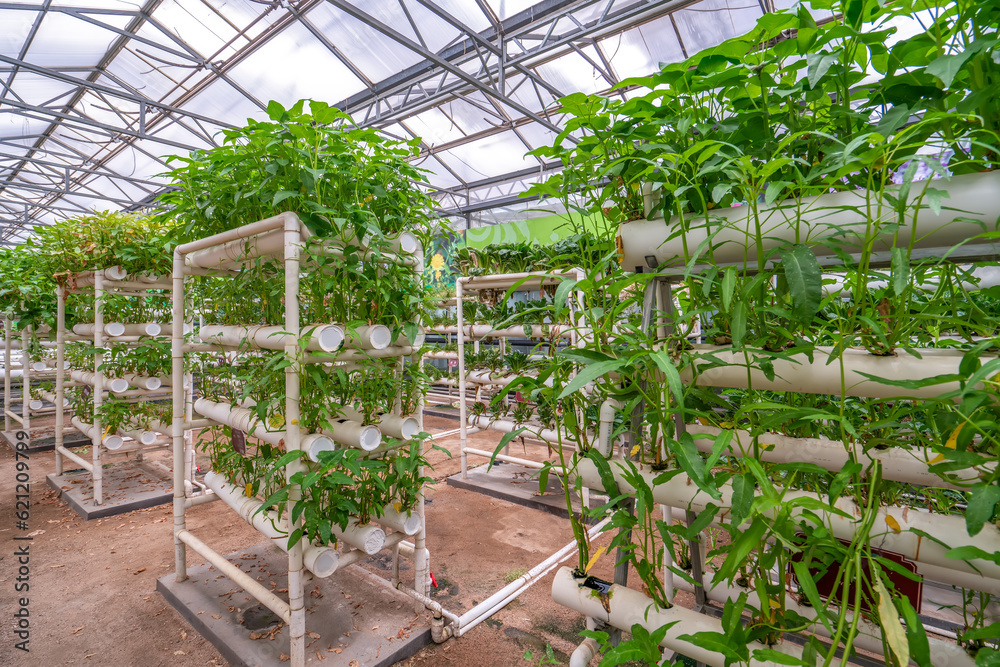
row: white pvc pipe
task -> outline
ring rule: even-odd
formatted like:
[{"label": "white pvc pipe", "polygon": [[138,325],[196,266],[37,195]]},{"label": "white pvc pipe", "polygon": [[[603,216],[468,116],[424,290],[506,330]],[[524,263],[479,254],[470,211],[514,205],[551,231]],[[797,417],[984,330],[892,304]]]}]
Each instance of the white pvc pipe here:
[{"label": "white pvc pipe", "polygon": [[[42,398],[48,401],[54,405],[57,405],[57,398],[55,394],[51,392],[44,390],[39,390],[38,393]],[[70,406],[70,400],[64,397],[62,402],[64,407]]]},{"label": "white pvc pipe", "polygon": [[[474,416],[469,416],[467,424],[471,427],[477,427],[483,429],[488,429],[504,433],[509,433],[519,428],[524,428],[523,437],[534,438],[552,444],[576,443],[567,431],[560,436],[560,432],[550,429],[542,428],[536,425],[520,423],[507,420],[491,420],[486,415]],[[594,435],[591,431],[585,434],[588,443],[594,441]]]},{"label": "white pvc pipe", "polygon": [[[560,324],[515,326],[503,329],[496,329],[490,324],[470,324],[461,326],[463,333],[470,338],[523,338],[527,337],[534,338],[544,338],[563,337],[571,335],[575,329],[569,326]],[[448,325],[436,329],[439,333],[450,334],[458,334],[458,325]]]},{"label": "white pvc pipe", "polygon": [[382,444],[382,434],[378,426],[370,425],[364,425],[359,422],[347,419],[336,419],[330,422],[330,428],[320,431],[342,445],[367,451],[374,451]]},{"label": "white pvc pipe", "polygon": [[[207,486],[245,521],[281,549],[287,553],[288,533],[283,521],[276,520],[272,510],[258,512],[263,502],[255,497],[248,497],[239,489],[227,482],[224,476],[213,471],[208,471],[204,480]],[[339,568],[339,555],[334,548],[307,543],[304,547],[304,565],[315,575],[322,578],[332,575]]]},{"label": "white pvc pipe", "polygon": [[[968,536],[963,516],[933,514],[906,507],[880,507],[875,520],[873,534],[877,534],[877,544],[880,548],[897,553],[917,563],[919,572],[922,562],[950,570],[940,573],[942,583],[957,582],[948,572],[979,574],[987,578],[1000,579],[1000,565],[980,559],[965,561],[949,558],[945,555],[952,548],[971,545],[990,553],[1000,552],[1000,528],[988,522],[975,537]],[[721,499],[715,499],[699,490],[696,484],[685,474],[679,474],[660,484],[652,483],[660,474],[640,464],[633,464],[652,491],[653,498],[657,503],[701,513],[710,503],[722,508],[716,516],[716,521],[725,521],[732,505],[732,488],[730,482],[720,487]],[[849,517],[861,516],[861,510],[849,498],[839,498],[833,505],[848,516],[817,510],[812,510],[831,530],[835,537],[849,541],[854,540],[855,520]],[[576,470],[585,487],[603,489],[604,485],[596,467],[590,459],[579,459]],[[635,493],[624,477],[622,463],[616,459],[608,462],[621,492]],[[784,505],[797,498],[805,498],[827,504],[818,494],[802,491],[785,491],[782,497]],[[924,532],[941,541],[943,545],[930,539],[925,539],[911,529]],[[792,519],[804,516],[800,506],[792,509]]]},{"label": "white pvc pipe", "polygon": [[[378,428],[384,435],[405,440],[413,439],[421,430],[419,421],[414,415],[402,416],[389,413],[378,414],[379,421]],[[349,406],[342,406],[341,411],[342,415],[349,420],[356,422],[363,422],[364,416],[361,412]]]},{"label": "white pvc pipe", "polygon": [[599,410],[598,445],[597,450],[606,458],[611,457],[613,446],[612,437],[614,421],[616,415],[623,407],[623,403],[615,399],[607,399],[601,405]]},{"label": "white pvc pipe", "polygon": [[363,325],[347,332],[347,347],[358,349],[371,350],[383,350],[389,347],[392,342],[391,333],[388,327],[384,325],[377,324],[375,325]]},{"label": "white pvc pipe", "polygon": [[[104,331],[108,336],[118,337],[123,336],[157,336],[161,334],[162,330],[162,326],[158,323],[149,323],[127,324],[115,322],[105,324]],[[76,332],[76,326],[73,331]]]},{"label": "white pvc pipe", "polygon": [[[97,434],[94,425],[86,423],[75,416],[71,418],[71,422],[79,431],[93,440],[97,438]],[[101,439],[101,444],[109,450],[113,451],[119,449],[123,446],[124,442],[122,438],[115,434],[104,435]]]},{"label": "white pvc pipe", "polygon": [[[251,349],[284,350],[285,340],[284,327],[259,325],[251,326],[234,326],[208,325],[200,328],[198,334],[202,341],[236,348],[247,347]],[[308,325],[300,328],[299,339],[308,338],[307,351],[322,352],[333,352],[339,349],[345,341],[344,329],[340,325],[328,324],[324,325]]]},{"label": "white pvc pipe", "polygon": [[[194,402],[194,411],[217,422],[227,425],[275,446],[282,446],[285,436],[285,431],[270,431],[265,428],[255,412],[246,408],[234,407],[201,398]],[[303,434],[301,441],[301,447],[307,454],[312,461],[316,462],[320,453],[334,449],[334,444],[328,438],[318,434]]]},{"label": "white pvc pipe", "polygon": [[412,536],[419,532],[422,523],[419,515],[415,512],[405,513],[398,511],[391,505],[388,505],[384,508],[382,516],[374,519],[374,521],[383,527],[402,532],[407,536]]},{"label": "white pvc pipe", "polygon": [[[803,393],[840,394],[841,380],[841,362],[843,367],[845,395],[875,398],[936,398],[945,393],[960,390],[958,381],[935,384],[919,389],[905,389],[867,379],[862,373],[891,380],[916,381],[939,375],[957,374],[964,352],[950,349],[919,349],[920,358],[899,349],[893,356],[875,356],[865,350],[845,349],[841,355],[831,358],[831,347],[815,347],[812,362],[806,354],[795,354],[786,359],[774,357],[765,353],[748,353],[751,363],[757,358],[768,358],[773,365],[774,378],[770,380],[760,368],[747,367],[747,356],[728,347],[695,345],[693,350],[700,358],[701,363],[719,363],[723,365],[705,369],[697,375],[696,382],[699,386],[746,388],[750,382],[754,389]],[[693,375],[690,366],[681,370],[682,382],[691,383]],[[984,364],[997,357],[984,354],[980,359]]]},{"label": "white pvc pipe", "polygon": [[342,530],[338,525],[333,525],[331,529],[337,540],[360,550],[367,555],[372,555],[379,552],[385,544],[386,536],[383,530],[371,524],[359,525],[355,519],[351,519],[346,528]]},{"label": "white pvc pipe", "polygon": [[[950,198],[944,200],[940,214],[934,213],[925,202],[919,212],[907,209],[905,221],[899,221],[894,204],[873,194],[870,207],[864,190],[840,192],[802,199],[801,204],[792,199],[758,208],[764,254],[786,243],[806,243],[819,255],[831,255],[835,244],[824,244],[834,228],[841,236],[838,246],[850,252],[859,250],[868,230],[869,218],[884,225],[903,222],[894,233],[883,233],[874,238],[871,252],[888,251],[892,246],[921,248],[952,247],[996,230],[1000,211],[1000,172],[982,172],[912,184],[909,199],[911,203],[926,187],[947,190]],[[646,257],[653,257],[658,265],[684,264],[684,240],[690,255],[701,254],[720,264],[757,261],[757,230],[749,205],[712,210],[707,227],[704,216],[688,215],[684,225],[675,217],[668,223],[663,220],[637,220],[620,225],[619,236],[622,267],[630,272],[637,266],[648,267]],[[886,187],[887,195],[898,197],[899,186]],[[677,235],[686,226],[687,231]]]},{"label": "white pvc pipe", "polygon": [[[608,596],[603,601],[592,589],[583,587],[573,576],[571,568],[564,566],[556,572],[552,586],[552,597],[556,603],[629,633],[634,625],[638,624],[652,632],[672,623],[659,645],[680,653],[695,661],[714,667],[725,667],[726,659],[724,655],[679,639],[683,635],[708,632],[724,635],[724,631],[720,620],[678,605],[665,609],[659,609],[651,599],[640,592],[612,583]],[[786,641],[769,648],[801,660],[802,651],[800,647]],[[771,667],[781,663],[753,660],[749,661],[752,667]]]},{"label": "white pvc pipe", "polygon": [[128,374],[123,376],[123,379],[127,381],[130,385],[141,389],[153,391],[162,388],[166,383],[169,387],[169,377],[160,376],[156,377],[145,376],[137,374]]},{"label": "white pvc pipe", "polygon": [[[103,389],[118,394],[128,391],[130,385],[126,380],[118,378],[110,378],[104,377],[102,387],[95,387],[98,389]],[[87,371],[73,370],[70,374],[73,380],[80,383],[95,386],[96,378],[95,373]]]},{"label": "white pvc pipe", "polygon": [[184,262],[186,266],[197,268],[221,268],[226,269],[235,267],[253,258],[283,253],[284,247],[284,230],[279,228],[246,238],[238,238],[229,242],[193,251],[186,255]]},{"label": "white pvc pipe", "polygon": [[[967,485],[954,484],[943,477],[928,471],[930,463],[937,455],[932,450],[924,448],[912,449],[897,446],[882,450],[871,449],[866,453],[860,445],[852,448],[855,460],[867,468],[877,461],[882,465],[882,478],[919,485],[963,490],[980,478],[976,470],[958,470],[949,472]],[[850,460],[850,451],[845,443],[825,438],[796,438],[773,433],[763,433],[758,438],[759,447],[754,455],[761,460],[772,463],[807,462],[814,463],[830,471],[839,472]],[[694,437],[698,450],[710,454],[714,438],[724,431],[720,428],[698,424],[688,424],[685,429],[693,435],[706,434],[712,438]],[[730,446],[730,452],[738,457],[753,451],[753,437],[746,430],[728,430],[733,439]]]},{"label": "white pvc pipe", "polygon": [[133,439],[141,445],[146,446],[152,445],[158,441],[160,434],[154,431],[148,430],[123,430],[119,432]]}]

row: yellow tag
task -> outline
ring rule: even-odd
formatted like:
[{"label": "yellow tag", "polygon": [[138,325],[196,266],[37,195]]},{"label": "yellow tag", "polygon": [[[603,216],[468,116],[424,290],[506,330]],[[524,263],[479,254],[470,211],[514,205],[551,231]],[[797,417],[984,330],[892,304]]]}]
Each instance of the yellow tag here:
[{"label": "yellow tag", "polygon": [[699,416],[698,419],[699,423],[706,426],[711,426],[711,424],[708,419],[702,416]]},{"label": "yellow tag", "polygon": [[299,425],[299,421],[297,419],[293,419],[290,423],[295,426]]},{"label": "yellow tag", "polygon": [[401,512],[402,508],[402,504],[398,501],[397,501],[393,503],[393,507],[396,512]]},{"label": "yellow tag", "polygon": [[247,497],[251,497],[253,496],[252,489],[252,483],[247,483],[244,490],[245,492],[245,496]]},{"label": "yellow tag", "polygon": [[605,551],[606,547],[602,545],[591,557],[585,568],[584,573],[588,573],[591,568],[595,565],[598,559],[602,556]]},{"label": "yellow tag", "polygon": [[636,445],[632,448],[631,452],[631,456],[634,457],[638,454],[640,450],[640,445]]},{"label": "yellow tag", "polygon": [[945,457],[940,454],[935,457],[927,462],[929,466],[940,462],[945,460]]},{"label": "yellow tag", "polygon": [[894,517],[890,515],[886,515],[885,520],[890,529],[897,533],[901,533],[901,527]]}]

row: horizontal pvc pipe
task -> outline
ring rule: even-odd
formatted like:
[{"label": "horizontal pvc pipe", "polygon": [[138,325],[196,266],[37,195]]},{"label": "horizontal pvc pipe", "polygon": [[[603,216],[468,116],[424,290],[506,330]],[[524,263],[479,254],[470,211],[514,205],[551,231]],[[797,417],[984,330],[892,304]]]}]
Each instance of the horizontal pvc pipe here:
[{"label": "horizontal pvc pipe", "polygon": [[44,402],[40,400],[30,400],[28,404],[29,410],[34,411],[41,410],[44,406]]},{"label": "horizontal pvc pipe", "polygon": [[458,360],[458,351],[431,351],[423,354],[423,357],[429,359],[441,359]]},{"label": "horizontal pvc pipe", "polygon": [[87,461],[70,450],[60,445],[54,449],[63,456],[68,458],[81,467],[89,472],[93,472],[93,461]]},{"label": "horizontal pvc pipe", "polygon": [[[56,397],[55,393],[44,390],[39,390],[37,394],[54,405],[58,404],[57,403]],[[70,400],[64,396],[63,401],[63,406],[66,407],[70,405]]]},{"label": "horizontal pvc pipe", "polygon": [[[564,566],[556,572],[552,586],[552,597],[556,603],[629,633],[636,623],[652,633],[670,624],[660,645],[710,667],[725,667],[726,659],[724,655],[679,639],[683,635],[705,632],[726,635],[720,620],[678,605],[665,609],[658,608],[652,599],[638,591],[616,584],[611,585],[609,593],[603,599],[573,577],[571,568]],[[802,648],[786,641],[769,648],[801,660]],[[749,664],[753,667],[771,667],[781,663],[751,659]]]},{"label": "horizontal pvc pipe", "polygon": [[[880,507],[874,524],[878,547],[898,554],[917,563],[918,572],[922,562],[959,573],[978,574],[1000,580],[1000,565],[980,559],[965,561],[949,558],[945,555],[952,547],[974,546],[988,553],[1000,552],[1000,528],[988,522],[975,537],[967,535],[964,516],[934,514],[905,507]],[[653,480],[661,474],[638,464],[633,464],[652,491],[653,499],[659,504],[683,508],[699,514],[711,503],[721,507],[715,520],[725,521],[731,507],[732,491],[730,482],[720,487],[721,498],[717,500],[702,492],[688,476],[682,473],[661,484],[654,485]],[[861,511],[849,498],[839,498],[833,505],[848,517],[820,510],[810,510],[831,529],[835,537],[849,541],[854,540],[855,520],[849,517],[860,517]],[[603,489],[604,485],[596,467],[591,459],[579,459],[576,470],[585,487]],[[619,460],[611,460],[609,465],[621,491],[630,495],[635,492],[624,478],[622,464]],[[784,505],[797,498],[805,498],[827,504],[818,494],[801,491],[786,491],[782,497]],[[943,544],[922,537],[911,528],[927,533]],[[951,584],[955,580],[946,572],[942,572],[942,582]],[[803,517],[803,510],[796,508],[792,514],[793,518]]]},{"label": "horizontal pvc pipe", "polygon": [[119,394],[128,391],[129,385],[127,381],[122,379],[103,378],[103,383],[101,387],[96,387],[96,375],[92,372],[87,371],[73,370],[70,374],[72,379],[75,381]]},{"label": "horizontal pvc pipe", "polygon": [[[283,446],[285,431],[270,431],[266,429],[255,412],[249,409],[240,407],[232,407],[228,405],[214,402],[204,398],[200,398],[194,402],[194,411],[217,422],[227,425],[275,446]],[[301,434],[301,449],[306,452],[310,459],[316,462],[320,453],[334,449],[334,443],[328,438],[318,434]]]},{"label": "horizontal pvc pipe", "polygon": [[374,519],[375,522],[386,528],[401,532],[407,536],[412,536],[419,532],[422,523],[419,515],[415,513],[409,514],[398,511],[391,505],[388,505],[384,508],[382,516]]},{"label": "horizontal pvc pipe", "polygon": [[344,362],[357,361],[363,362],[368,359],[387,358],[406,356],[413,354],[414,348],[407,346],[402,347],[398,346],[390,346],[381,350],[371,349],[348,349],[341,352],[337,359]]},{"label": "horizontal pvc pipe", "polygon": [[185,257],[185,265],[196,268],[233,268],[254,258],[267,256],[284,254],[284,228],[277,228],[270,231],[247,237],[239,237],[233,240],[192,252]]},{"label": "horizontal pvc pipe", "polygon": [[123,379],[127,381],[131,386],[150,391],[159,389],[170,384],[170,380],[168,376],[160,376],[154,377],[135,374],[128,374],[123,376]]},{"label": "horizontal pvc pipe", "polygon": [[[259,325],[251,326],[234,326],[208,325],[200,328],[198,334],[202,341],[234,348],[262,349],[279,351],[284,349],[286,336],[284,327]],[[334,324],[325,325],[308,325],[300,328],[298,339],[309,339],[305,350],[317,352],[334,352],[342,346],[345,340],[344,328]]]},{"label": "horizontal pvc pipe", "polygon": [[37,372],[43,372],[50,369],[48,365],[45,361],[36,361],[31,363],[31,370]]},{"label": "horizontal pvc pipe", "polygon": [[[11,338],[11,349],[16,351],[21,349],[21,338]],[[57,347],[57,343],[54,341],[39,341],[41,347],[49,348],[53,348]],[[0,338],[0,347],[6,348],[6,340]]]},{"label": "horizontal pvc pipe", "polygon": [[[288,533],[285,523],[275,519],[274,511],[259,512],[263,502],[255,497],[247,497],[243,491],[228,483],[224,476],[214,471],[209,471],[204,478],[205,484],[246,522],[270,540],[283,551],[288,552]],[[332,575],[339,568],[339,555],[335,549],[327,546],[320,546],[310,543],[304,543],[303,556],[305,566],[315,575],[322,578]]]},{"label": "horizontal pvc pipe", "polygon": [[329,428],[320,431],[337,442],[348,447],[370,451],[377,449],[382,444],[382,434],[378,426],[370,425],[364,425],[360,422],[347,419],[335,419],[330,422]]},{"label": "horizontal pvc pipe", "polygon": [[536,290],[542,285],[559,285],[564,278],[581,279],[585,276],[580,269],[571,269],[571,270],[546,272],[542,271],[462,277],[457,278],[463,283],[464,291],[487,289],[508,289],[519,283],[518,290]]},{"label": "horizontal pvc pipe", "polygon": [[338,540],[359,550],[368,555],[372,555],[379,552],[383,547],[386,541],[386,535],[383,530],[371,524],[359,525],[355,519],[351,519],[346,528],[342,530],[338,525],[332,525],[332,531]]},{"label": "horizontal pvc pipe", "polygon": [[[109,336],[115,337],[124,336],[156,336],[161,335],[162,329],[161,324],[157,323],[124,324],[118,322],[106,323],[103,331]],[[73,331],[76,332],[76,326]]]},{"label": "horizontal pvc pipe", "polygon": [[[492,430],[504,433],[509,433],[519,428],[525,428],[523,436],[540,440],[552,444],[572,444],[576,442],[569,436],[568,432],[564,432],[560,438],[560,432],[550,429],[542,428],[538,426],[499,419],[491,421],[489,417],[482,415],[468,417],[468,426]],[[594,442],[594,434],[591,432],[586,433],[587,442]]]},{"label": "horizontal pvc pipe", "polygon": [[[843,442],[822,438],[796,438],[773,433],[763,433],[758,438],[759,447],[754,455],[761,460],[772,463],[785,463],[802,461],[816,464],[830,471],[839,472],[850,460],[849,449]],[[931,461],[938,455],[927,448],[909,449],[902,446],[881,450],[872,449],[865,453],[862,446],[858,445],[852,448],[855,459],[866,468],[877,461],[881,463],[881,474],[884,479],[940,488],[965,489],[967,485],[955,484],[938,475],[927,471]],[[685,429],[693,435],[704,434],[713,438],[693,438],[700,452],[711,453],[714,438],[724,431],[720,428],[698,424],[688,424]],[[739,456],[752,451],[753,437],[746,430],[726,430],[732,435],[731,454]],[[973,470],[958,470],[949,472],[963,482],[970,483],[977,481],[980,476]]]},{"label": "horizontal pvc pipe", "polygon": [[[462,332],[470,338],[541,338],[564,337],[570,335],[575,329],[569,326],[557,324],[547,325],[536,325],[517,326],[501,329],[496,329],[491,325],[485,324],[462,325]],[[446,334],[456,334],[460,331],[458,325],[450,325],[437,328],[439,332]]]},{"label": "horizontal pvc pipe", "polygon": [[[379,420],[378,427],[382,434],[392,437],[406,440],[413,439],[420,431],[420,422],[414,415],[401,416],[390,413],[384,413],[377,416]],[[364,416],[361,412],[349,406],[342,406],[341,411],[343,417],[355,422],[363,422]]]},{"label": "horizontal pvc pipe", "polygon": [[[808,243],[817,255],[831,255],[836,246],[850,252],[859,252],[871,223],[880,220],[884,224],[898,223],[895,201],[900,186],[891,186],[886,189],[887,198],[881,201],[875,193],[870,205],[863,190],[832,193],[803,199],[800,204],[794,200],[786,200],[770,206],[757,206],[765,254],[786,243]],[[662,220],[637,220],[622,224],[619,230],[620,265],[628,271],[648,266],[647,257],[653,257],[658,265],[683,265],[687,260],[684,248],[707,255],[709,244],[712,249],[711,259],[716,264],[737,263],[756,259],[757,225],[748,206],[714,209],[706,226],[705,216],[688,215],[684,226],[676,216],[669,223]],[[907,210],[905,224],[874,239],[869,251],[880,252],[889,250],[891,246],[922,248],[952,247],[996,230],[1000,211],[1000,172],[983,172],[912,184],[909,197],[912,202],[926,186],[949,191],[949,198],[944,201],[939,215],[925,203],[919,211]],[[837,230],[839,243],[827,245],[832,230]]]},{"label": "horizontal pvc pipe", "polygon": [[[523,377],[534,377],[534,374],[525,374],[521,375],[515,374],[504,375],[500,374],[495,374],[488,370],[475,370],[467,373],[465,381],[477,384],[496,386],[504,387]],[[545,382],[545,386],[552,386],[552,378],[547,378]]]},{"label": "horizontal pvc pipe", "polygon": [[[503,462],[539,470],[547,466],[545,463],[502,454],[496,454],[493,452],[466,447],[461,450],[466,454],[471,454]],[[558,465],[549,466],[557,471],[562,468]]]},{"label": "horizontal pvc pipe", "polygon": [[270,609],[282,619],[286,624],[290,623],[290,611],[289,604],[267,589],[252,577],[230,562],[223,556],[213,550],[186,529],[181,529],[175,533],[176,537],[204,558],[232,581]]},{"label": "horizontal pvc pipe", "polygon": [[219,500],[219,497],[213,492],[202,493],[202,494],[185,498],[185,508],[188,508],[212,502]]},{"label": "horizontal pvc pipe", "polygon": [[131,438],[140,444],[145,446],[152,445],[159,440],[160,434],[150,430],[142,430],[135,429],[120,431],[121,434]]},{"label": "horizontal pvc pipe", "polygon": [[[860,373],[897,381],[917,381],[940,375],[958,373],[963,353],[952,349],[919,349],[920,358],[900,350],[891,356],[875,356],[865,350],[847,349],[839,356],[831,356],[831,348],[819,347],[814,349],[812,362],[805,353],[792,355],[788,358],[777,358],[761,352],[734,352],[728,347],[695,345],[693,350],[698,356],[697,364],[719,363],[723,365],[704,369],[698,375],[695,383],[701,386],[747,388],[749,383],[757,390],[787,391],[799,393],[840,394],[842,360],[846,395],[874,398],[936,398],[945,393],[960,390],[958,381],[940,383],[917,389],[906,389],[868,379]],[[752,362],[755,357],[769,359],[773,366],[773,379],[769,379],[761,369],[747,366],[747,356]],[[688,366],[681,373],[682,382],[691,382],[693,373]],[[986,354],[980,358],[983,364],[997,357]]]},{"label": "horizontal pvc pipe", "polygon": [[[94,425],[83,422],[79,417],[73,416],[70,421],[79,431],[93,440],[97,439],[97,435]],[[108,449],[112,451],[120,449],[124,443],[123,439],[119,436],[115,434],[108,434],[101,437],[101,444]]]},{"label": "horizontal pvc pipe", "polygon": [[389,328],[384,325],[377,324],[375,325],[362,325],[353,330],[348,330],[346,346],[351,348],[369,350],[383,350],[389,347],[393,342]]}]

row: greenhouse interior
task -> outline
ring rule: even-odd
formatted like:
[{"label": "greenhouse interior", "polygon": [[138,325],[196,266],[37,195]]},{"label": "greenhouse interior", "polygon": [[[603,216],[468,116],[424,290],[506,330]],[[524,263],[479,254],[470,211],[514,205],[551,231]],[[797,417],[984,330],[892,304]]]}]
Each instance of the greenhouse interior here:
[{"label": "greenhouse interior", "polygon": [[1000,0],[10,0],[0,3],[0,300],[4,421],[0,451],[0,665],[382,667],[563,665],[1000,667]]}]

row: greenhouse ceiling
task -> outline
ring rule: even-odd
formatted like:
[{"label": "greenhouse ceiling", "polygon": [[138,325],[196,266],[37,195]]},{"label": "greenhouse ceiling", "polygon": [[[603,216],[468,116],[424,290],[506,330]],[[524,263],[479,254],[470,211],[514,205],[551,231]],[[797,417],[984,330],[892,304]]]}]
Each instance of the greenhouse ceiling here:
[{"label": "greenhouse ceiling", "polygon": [[145,0],[0,0],[0,244],[21,243],[36,225],[96,209],[136,209],[148,205],[163,188],[164,157],[214,145],[220,130],[262,116],[269,99],[288,105],[304,97],[332,102],[352,115],[359,125],[375,126],[397,137],[423,139],[419,164],[426,169],[442,215],[458,215],[511,203],[532,181],[556,167],[524,154],[551,141],[560,128],[557,99],[572,92],[605,93],[624,78],[642,75],[749,29],[763,12],[774,8],[773,0],[329,0]]}]

